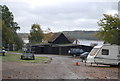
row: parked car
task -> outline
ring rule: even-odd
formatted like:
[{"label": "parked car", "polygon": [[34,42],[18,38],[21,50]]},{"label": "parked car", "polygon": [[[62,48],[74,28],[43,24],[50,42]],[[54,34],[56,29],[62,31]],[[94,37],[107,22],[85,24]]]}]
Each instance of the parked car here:
[{"label": "parked car", "polygon": [[73,48],[69,50],[68,53],[73,56],[80,56],[80,54],[84,53],[84,50],[83,49]]},{"label": "parked car", "polygon": [[21,59],[24,60],[34,60],[35,58],[34,54],[30,53],[24,53],[21,55]]},{"label": "parked car", "polygon": [[90,52],[85,52],[81,54],[80,57],[82,60],[85,60],[87,57],[89,53]]},{"label": "parked car", "polygon": [[4,50],[0,50],[0,54],[2,54],[2,56],[5,56],[6,51]]}]

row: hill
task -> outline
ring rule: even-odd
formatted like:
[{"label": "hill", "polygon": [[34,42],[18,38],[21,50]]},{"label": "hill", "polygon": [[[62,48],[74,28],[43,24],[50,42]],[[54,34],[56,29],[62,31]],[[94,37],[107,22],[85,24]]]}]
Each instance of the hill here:
[{"label": "hill", "polygon": [[[100,32],[98,31],[63,31],[62,33],[67,37],[70,39],[80,39],[93,40],[101,40],[99,39],[95,36],[97,32]],[[19,36],[23,39],[29,38],[28,37],[29,33],[18,33]]]},{"label": "hill", "polygon": [[93,40],[101,40],[96,37],[96,33],[100,31],[63,31],[64,35],[67,35],[65,36],[71,39],[80,39]]}]

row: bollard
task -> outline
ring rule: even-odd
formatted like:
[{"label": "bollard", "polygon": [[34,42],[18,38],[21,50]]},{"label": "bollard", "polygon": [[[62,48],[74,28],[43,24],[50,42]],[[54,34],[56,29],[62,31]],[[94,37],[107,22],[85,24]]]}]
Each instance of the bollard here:
[{"label": "bollard", "polygon": [[77,67],[79,65],[77,60],[76,63]]},{"label": "bollard", "polygon": [[76,66],[80,65],[79,64],[78,61],[78,57],[76,57]]}]

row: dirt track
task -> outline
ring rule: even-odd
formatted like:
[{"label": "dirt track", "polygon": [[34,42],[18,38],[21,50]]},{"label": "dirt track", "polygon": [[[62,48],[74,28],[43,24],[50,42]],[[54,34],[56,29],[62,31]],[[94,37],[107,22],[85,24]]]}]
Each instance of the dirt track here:
[{"label": "dirt track", "polygon": [[85,66],[85,64],[79,61],[80,66],[77,66],[75,65],[76,59],[70,56],[65,56],[51,55],[47,56],[49,55],[36,55],[39,56],[43,56],[52,57],[52,59],[51,63],[47,64],[28,63],[24,63],[10,62],[3,62],[3,64],[2,75],[3,79],[117,79],[118,77],[118,68],[105,66],[97,66],[95,65],[91,67],[90,65]]}]

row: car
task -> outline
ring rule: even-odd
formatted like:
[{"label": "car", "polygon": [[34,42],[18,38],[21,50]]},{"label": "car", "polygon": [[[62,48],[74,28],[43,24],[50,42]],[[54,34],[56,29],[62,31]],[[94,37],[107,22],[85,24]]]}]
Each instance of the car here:
[{"label": "car", "polygon": [[82,49],[77,48],[73,48],[69,50],[68,53],[73,56],[80,56],[80,54],[84,53],[84,50]]},{"label": "car", "polygon": [[86,60],[87,56],[88,56],[89,52],[85,52],[81,54],[80,57],[82,60]]},{"label": "car", "polygon": [[35,58],[34,54],[30,53],[24,53],[21,55],[21,59],[24,60],[35,60]]},{"label": "car", "polygon": [[5,56],[6,51],[4,50],[0,50],[0,54],[2,54],[2,56]]}]

